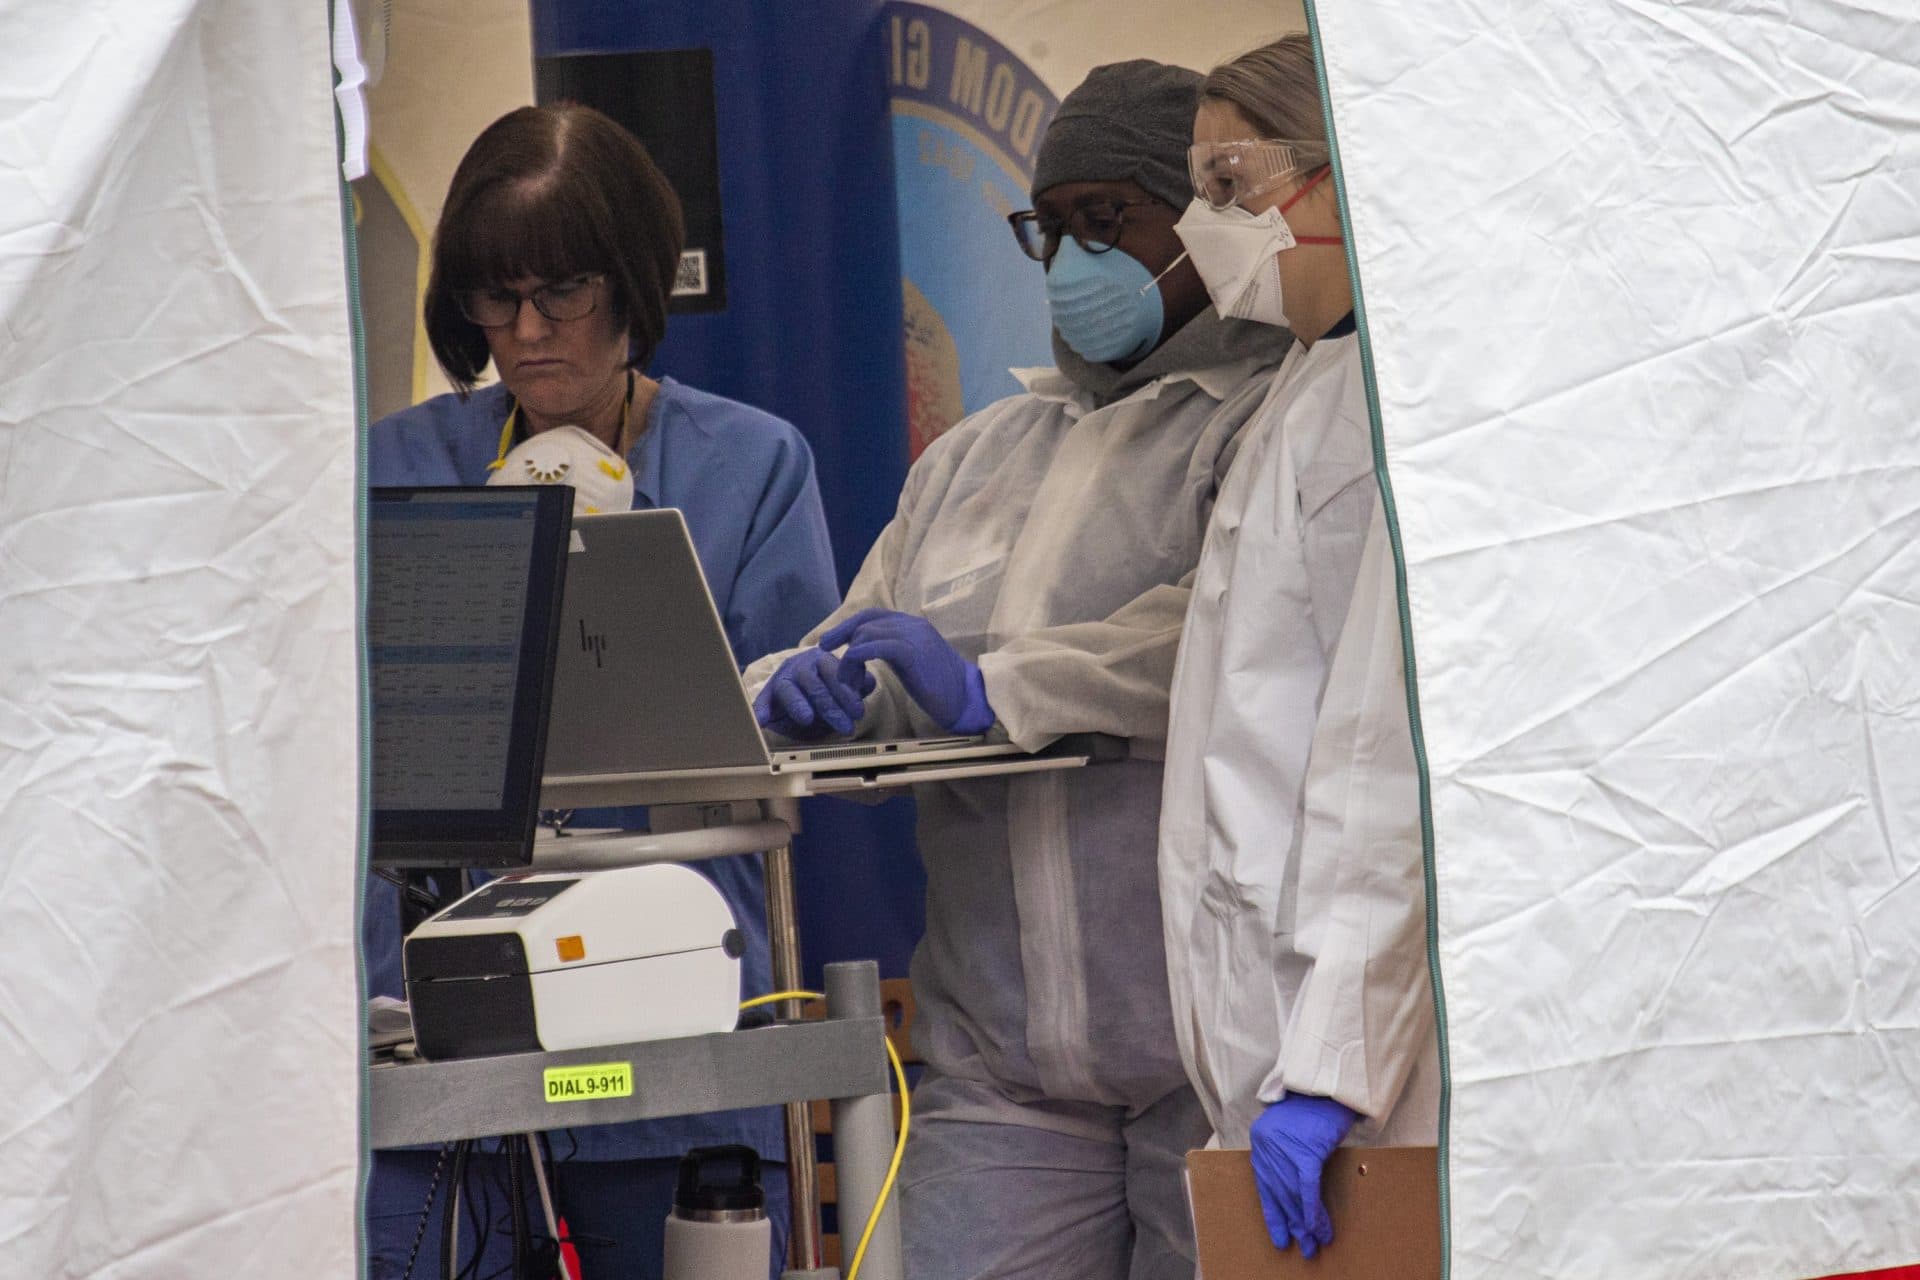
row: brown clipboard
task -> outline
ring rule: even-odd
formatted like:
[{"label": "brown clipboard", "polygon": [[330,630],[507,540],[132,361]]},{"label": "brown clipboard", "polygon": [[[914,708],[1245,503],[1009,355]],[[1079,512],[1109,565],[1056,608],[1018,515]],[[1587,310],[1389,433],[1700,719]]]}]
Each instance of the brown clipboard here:
[{"label": "brown clipboard", "polygon": [[1195,1151],[1188,1154],[1188,1184],[1197,1241],[1200,1280],[1440,1280],[1441,1250],[1436,1147],[1344,1148],[1333,1154],[1323,1177],[1323,1195],[1334,1226],[1335,1240],[1309,1262],[1295,1249],[1279,1251],[1269,1239],[1247,1151]]}]

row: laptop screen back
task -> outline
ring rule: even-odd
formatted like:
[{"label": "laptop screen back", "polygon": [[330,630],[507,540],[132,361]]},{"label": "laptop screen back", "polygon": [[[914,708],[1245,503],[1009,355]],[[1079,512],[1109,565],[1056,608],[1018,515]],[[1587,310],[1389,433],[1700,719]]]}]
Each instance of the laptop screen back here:
[{"label": "laptop screen back", "polygon": [[367,638],[372,710],[372,862],[387,866],[498,866],[530,863],[572,509],[572,490],[559,486],[534,487],[374,489],[369,506]]},{"label": "laptop screen back", "polygon": [[549,776],[770,767],[765,743],[743,692],[737,668],[680,511],[664,509],[591,516],[575,522],[545,769]]}]

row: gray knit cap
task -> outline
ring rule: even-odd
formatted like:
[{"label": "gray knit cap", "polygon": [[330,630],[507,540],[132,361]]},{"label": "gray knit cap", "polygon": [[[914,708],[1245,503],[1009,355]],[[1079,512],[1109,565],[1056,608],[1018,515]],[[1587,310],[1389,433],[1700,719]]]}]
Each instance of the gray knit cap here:
[{"label": "gray knit cap", "polygon": [[1191,70],[1142,59],[1096,67],[1064,100],[1041,141],[1031,188],[1035,195],[1064,182],[1131,181],[1175,209],[1184,209],[1194,197],[1186,163],[1203,76]]}]

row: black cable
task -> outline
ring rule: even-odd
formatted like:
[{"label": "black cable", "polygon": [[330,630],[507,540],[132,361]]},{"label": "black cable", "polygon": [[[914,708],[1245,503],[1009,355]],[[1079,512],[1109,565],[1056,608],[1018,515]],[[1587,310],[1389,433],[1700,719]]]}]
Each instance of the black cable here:
[{"label": "black cable", "polygon": [[488,1246],[496,1235],[508,1235],[509,1231],[498,1229],[499,1214],[493,1200],[495,1191],[508,1194],[508,1166],[504,1158],[507,1154],[508,1140],[502,1137],[491,1153],[476,1141],[476,1149],[480,1154],[491,1154],[493,1159],[484,1166],[479,1182],[482,1211],[475,1228],[481,1242],[474,1257],[456,1280],[497,1280],[511,1271],[512,1262],[491,1272],[482,1272]]},{"label": "black cable", "polygon": [[477,1277],[477,1280],[509,1280],[514,1265],[510,1260],[501,1266],[483,1276]]},{"label": "black cable", "polygon": [[443,1211],[443,1221],[441,1259],[441,1280],[453,1280],[452,1267],[457,1237],[457,1207],[462,1197],[461,1192],[466,1171],[469,1143],[464,1140],[453,1144],[454,1151],[449,1196]]},{"label": "black cable", "polygon": [[[477,1175],[470,1178],[471,1186],[463,1184],[462,1199],[475,1240],[474,1255],[454,1276],[452,1280],[471,1280],[478,1275],[490,1235],[493,1216],[491,1197],[484,1164]],[[471,1143],[474,1155],[485,1156],[477,1139]]]},{"label": "black cable", "polygon": [[[512,1228],[498,1230],[498,1216],[492,1201],[493,1192],[497,1190],[504,1194],[510,1194],[511,1165],[510,1160],[511,1138],[500,1138],[493,1154],[496,1158],[489,1166],[485,1180],[487,1233],[489,1241],[495,1234],[509,1236]],[[484,1254],[475,1257],[473,1264],[473,1280],[505,1280],[515,1272],[518,1249],[515,1245],[504,1264],[490,1271],[481,1271]]]},{"label": "black cable", "polygon": [[410,1280],[431,1218],[433,1206],[443,1172],[447,1164],[452,1144],[448,1144],[441,1147],[421,1211],[403,1274],[401,1280]]},{"label": "black cable", "polygon": [[526,1256],[530,1245],[520,1155],[524,1140],[515,1136],[505,1140],[508,1165],[510,1204],[513,1238],[513,1280],[526,1280],[525,1269]]},{"label": "black cable", "polygon": [[460,873],[443,870],[416,869],[400,871],[375,867],[375,873],[397,886],[400,892],[398,903],[403,939],[428,918],[463,896],[466,887]]},{"label": "black cable", "polygon": [[545,1131],[533,1134],[531,1155],[534,1160],[541,1162],[545,1170],[545,1181],[552,1209],[554,1242],[556,1252],[560,1249],[562,1242],[560,1238],[560,1223],[565,1214],[561,1194],[558,1163],[554,1159],[551,1143]]},{"label": "black cable", "polygon": [[369,868],[373,875],[390,883],[398,890],[404,903],[410,903],[417,909],[431,915],[447,904],[425,884],[409,877],[405,872],[388,868]]}]

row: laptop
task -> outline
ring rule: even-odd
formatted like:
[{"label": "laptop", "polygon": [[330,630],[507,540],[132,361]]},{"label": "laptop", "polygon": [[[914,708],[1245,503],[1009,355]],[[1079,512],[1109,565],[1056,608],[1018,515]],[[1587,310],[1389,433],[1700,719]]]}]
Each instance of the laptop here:
[{"label": "laptop", "polygon": [[1078,741],[1036,755],[993,736],[828,742],[810,745],[770,745],[757,721],[680,511],[660,508],[579,518],[573,525],[547,743],[543,803],[549,807],[800,796],[1000,772],[1075,767],[1099,754]]},{"label": "laptop", "polygon": [[369,500],[366,634],[371,696],[371,860],[376,867],[524,866],[531,862],[538,814],[550,690],[559,630],[572,510],[571,492],[554,486],[478,488],[375,488]]}]

